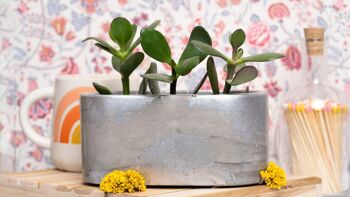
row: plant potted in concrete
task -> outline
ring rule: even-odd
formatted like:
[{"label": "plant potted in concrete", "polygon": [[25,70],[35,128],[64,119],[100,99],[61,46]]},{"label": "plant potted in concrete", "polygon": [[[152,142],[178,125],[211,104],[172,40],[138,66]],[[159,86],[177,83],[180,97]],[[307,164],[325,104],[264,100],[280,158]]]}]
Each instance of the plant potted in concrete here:
[{"label": "plant potted in concrete", "polygon": [[[138,93],[124,91],[124,95],[113,93],[104,87],[97,84],[93,85],[100,94],[90,94],[81,96],[81,112],[83,159],[83,174],[85,183],[98,184],[105,174],[115,169],[136,169],[144,175],[147,185],[162,186],[168,185],[179,186],[234,186],[260,183],[259,171],[265,169],[267,164],[267,98],[266,93],[246,90],[242,91],[230,91],[231,86],[239,85],[250,81],[257,77],[258,72],[256,68],[244,64],[253,61],[257,62],[274,60],[284,56],[276,53],[263,54],[247,57],[242,57],[244,51],[240,48],[245,39],[245,33],[240,29],[233,32],[229,39],[232,46],[232,58],[228,57],[211,47],[211,38],[203,27],[198,26],[193,29],[185,49],[177,62],[171,57],[171,50],[164,36],[158,31],[153,27],[143,29],[138,40],[146,54],[156,60],[168,64],[172,70],[171,74],[158,73],[154,61],[145,73]],[[227,63],[226,67],[227,77],[224,90],[220,93],[216,71],[213,57],[209,57],[206,62],[207,72],[192,93],[176,94],[176,85],[177,79],[190,73],[208,55],[223,58]],[[134,64],[125,63],[135,56],[131,49],[129,54],[125,55],[125,59],[119,58],[118,63],[112,59],[113,67],[123,75],[127,76],[142,62],[141,58]],[[128,35],[123,40],[131,41],[130,30],[127,34],[124,26],[131,26],[129,22],[121,23],[112,23],[110,35]],[[214,94],[204,93],[198,93],[199,89],[208,77]],[[170,83],[170,94],[160,94],[158,85],[158,81]],[[147,94],[147,86],[153,94]],[[105,50],[111,50],[104,47],[97,46]],[[115,39],[120,46],[120,39]],[[119,50],[124,50],[121,45]],[[129,70],[125,75],[124,70]]]}]

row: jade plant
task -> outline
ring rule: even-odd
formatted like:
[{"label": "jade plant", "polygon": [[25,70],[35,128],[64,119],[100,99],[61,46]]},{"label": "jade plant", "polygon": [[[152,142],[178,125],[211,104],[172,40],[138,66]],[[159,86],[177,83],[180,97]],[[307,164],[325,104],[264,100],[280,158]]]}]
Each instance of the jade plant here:
[{"label": "jade plant", "polygon": [[[110,26],[109,35],[112,41],[119,46],[116,48],[105,41],[99,38],[95,37],[88,37],[82,41],[92,40],[96,41],[95,46],[105,51],[106,51],[112,55],[112,65],[115,70],[121,74],[121,77],[123,89],[123,94],[128,95],[130,94],[129,77],[136,68],[140,65],[144,58],[144,54],[141,52],[133,52],[136,47],[140,44],[140,38],[138,38],[134,41],[135,36],[137,31],[137,25],[130,23],[126,18],[120,17],[116,17],[112,22]],[[92,83],[98,93],[102,94],[113,94],[108,88],[101,85],[97,83]],[[144,29],[154,29],[161,21],[156,21],[146,28]]]},{"label": "jade plant", "polygon": [[[160,62],[167,64],[171,69],[171,74],[167,74],[157,73],[157,66],[155,62],[151,63],[147,71],[142,75],[143,79],[139,88],[139,94],[145,94],[148,86],[152,94],[160,94],[158,81],[165,82],[170,84],[170,94],[176,94],[177,81],[179,77],[187,75],[208,56],[211,56],[207,59],[206,66],[207,71],[199,83],[194,90],[193,94],[197,93],[207,79],[209,79],[213,94],[220,94],[218,78],[215,64],[213,56],[223,59],[226,63],[224,69],[226,73],[225,85],[222,93],[229,94],[232,86],[237,86],[254,80],[258,75],[258,70],[253,66],[245,64],[249,62],[263,62],[275,60],[283,57],[283,54],[275,53],[265,53],[246,57],[242,57],[244,52],[241,47],[245,41],[245,34],[242,29],[238,29],[229,35],[229,42],[232,47],[232,53],[230,57],[225,55],[211,46],[212,42],[210,35],[202,26],[196,26],[192,30],[187,44],[178,61],[173,60],[170,46],[163,34],[155,29],[160,21],[156,21],[149,26],[140,31],[140,37],[133,41],[137,31],[137,26],[131,23],[126,19],[122,17],[117,17],[112,21],[109,33],[110,38],[118,45],[118,49],[113,47],[105,41],[96,37],[89,37],[84,40],[96,40],[95,45],[100,48],[112,54],[112,65],[115,70],[121,74],[123,89],[123,94],[127,95],[130,94],[129,77],[134,70],[142,63],[145,55],[141,52],[133,52],[136,47],[141,44],[143,51],[152,58]],[[94,82],[93,85],[99,94],[113,94],[108,88]]]},{"label": "jade plant", "polygon": [[204,28],[200,26],[196,26],[191,32],[188,43],[177,62],[173,59],[170,47],[166,39],[161,32],[154,29],[144,29],[141,33],[141,45],[145,53],[154,59],[160,62],[165,63],[170,66],[171,70],[171,75],[162,74],[156,73],[147,73],[141,76],[147,79],[152,81],[153,80],[165,82],[170,84],[170,94],[176,94],[176,90],[177,80],[180,76],[184,76],[188,74],[201,62],[207,57],[207,54],[195,48],[191,42],[194,41],[204,43],[208,46],[211,46],[212,42],[209,34]]},{"label": "jade plant", "polygon": [[242,29],[238,29],[229,35],[229,41],[232,48],[232,53],[231,58],[225,55],[211,46],[206,43],[199,41],[191,41],[191,44],[196,48],[202,52],[210,56],[207,61],[207,73],[199,84],[194,92],[198,91],[201,86],[204,82],[207,77],[208,77],[212,88],[213,94],[220,94],[219,90],[218,79],[215,64],[211,56],[215,56],[222,59],[227,63],[224,67],[227,74],[225,84],[223,91],[224,94],[229,94],[232,86],[237,86],[251,81],[255,79],[258,75],[258,70],[254,66],[246,65],[246,63],[251,62],[263,62],[275,60],[284,57],[284,54],[274,53],[266,53],[245,57],[243,57],[244,50],[241,47],[244,42],[246,37],[244,32]]}]

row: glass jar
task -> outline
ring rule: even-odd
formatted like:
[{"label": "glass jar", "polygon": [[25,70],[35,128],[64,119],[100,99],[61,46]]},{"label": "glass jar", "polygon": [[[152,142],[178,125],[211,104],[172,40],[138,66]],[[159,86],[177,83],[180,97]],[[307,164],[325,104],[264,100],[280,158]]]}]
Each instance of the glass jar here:
[{"label": "glass jar", "polygon": [[276,127],[279,136],[276,142],[276,149],[280,149],[283,145],[286,151],[279,151],[277,154],[279,163],[287,170],[288,174],[295,176],[316,176],[322,178],[322,188],[323,194],[334,194],[346,189],[348,181],[347,181],[347,156],[344,151],[345,127],[348,121],[348,104],[344,93],[331,86],[327,76],[327,68],[326,59],[324,55],[324,29],[320,28],[309,28],[304,30],[308,57],[308,70],[304,82],[294,90],[288,92],[284,97],[280,115],[281,119]]}]

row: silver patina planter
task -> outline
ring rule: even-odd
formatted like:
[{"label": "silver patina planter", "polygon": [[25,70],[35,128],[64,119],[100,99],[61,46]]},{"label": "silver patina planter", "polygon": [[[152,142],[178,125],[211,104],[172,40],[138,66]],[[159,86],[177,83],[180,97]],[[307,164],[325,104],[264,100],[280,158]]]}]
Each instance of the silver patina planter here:
[{"label": "silver patina planter", "polygon": [[260,179],[259,171],[266,168],[267,156],[267,97],[265,93],[259,92],[252,92],[227,95],[175,95],[153,96],[133,95],[129,96],[117,95],[103,95],[93,94],[81,96],[81,113],[83,156],[83,174],[85,183],[98,184],[105,174],[115,169],[122,169],[133,168],[139,171],[145,176],[147,185],[202,186],[235,186],[259,183]]}]

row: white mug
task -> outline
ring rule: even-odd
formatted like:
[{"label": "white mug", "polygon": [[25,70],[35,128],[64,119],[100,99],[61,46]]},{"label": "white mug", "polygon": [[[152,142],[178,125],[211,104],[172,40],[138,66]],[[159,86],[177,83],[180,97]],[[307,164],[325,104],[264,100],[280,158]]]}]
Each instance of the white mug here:
[{"label": "white mug", "polygon": [[[92,86],[92,82],[96,82],[107,87],[113,91],[121,91],[122,87],[120,77],[113,75],[91,74],[93,75],[65,75],[56,77],[54,88],[44,88],[35,90],[26,96],[20,107],[20,121],[23,130],[27,137],[35,143],[43,147],[51,149],[51,158],[54,164],[58,169],[75,172],[80,172],[82,167],[81,154],[80,113],[80,106],[79,102],[80,98],[80,94],[96,92]],[[36,101],[42,98],[53,98],[53,112],[52,135],[51,139],[37,134],[30,123],[28,113],[31,106]],[[130,83],[131,89],[136,88],[137,84],[137,80],[131,78]]]}]

